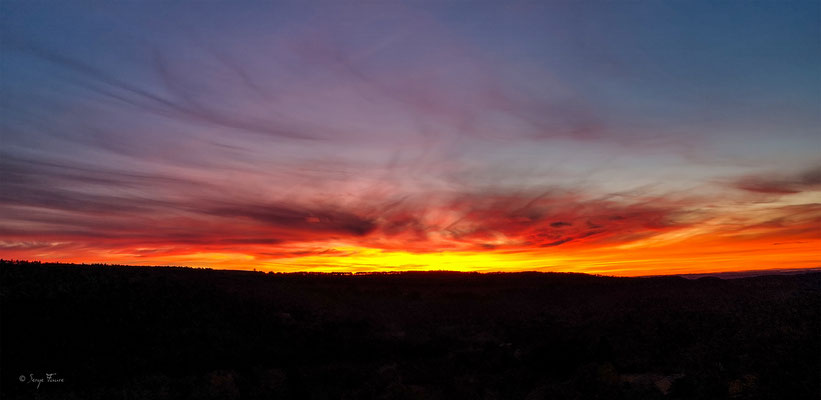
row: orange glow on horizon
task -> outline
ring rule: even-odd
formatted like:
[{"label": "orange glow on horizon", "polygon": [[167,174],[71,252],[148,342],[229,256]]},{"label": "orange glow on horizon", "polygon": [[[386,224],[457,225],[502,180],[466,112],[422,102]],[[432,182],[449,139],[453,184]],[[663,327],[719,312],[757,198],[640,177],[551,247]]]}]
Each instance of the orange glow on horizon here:
[{"label": "orange glow on horizon", "polygon": [[673,243],[661,243],[655,242],[563,250],[514,250],[407,252],[352,246],[337,246],[332,253],[268,259],[240,252],[216,251],[202,251],[153,257],[142,257],[123,251],[97,252],[66,257],[46,254],[33,258],[12,254],[10,258],[36,259],[46,262],[101,263],[136,265],[165,265],[282,272],[372,272],[440,270],[482,272],[519,272],[523,271],[570,272],[618,276],[636,276],[726,272],[760,270],[816,268],[821,267],[821,257],[817,249],[821,248],[821,239],[813,238],[783,242],[771,240],[727,241],[711,242],[701,236]]},{"label": "orange glow on horizon", "polygon": [[493,272],[545,271],[627,276],[728,272],[775,269],[821,268],[821,208],[814,200],[817,192],[806,193],[769,202],[703,207],[654,200],[629,204],[598,200],[578,200],[571,197],[475,196],[438,206],[424,203],[417,209],[389,209],[381,214],[367,215],[367,208],[346,212],[327,212],[319,217],[292,218],[293,210],[273,208],[270,215],[256,209],[223,211],[221,216],[158,218],[147,220],[125,218],[115,227],[126,226],[130,229],[90,237],[50,231],[35,224],[20,225],[20,235],[0,241],[0,258],[61,262],[142,265],[164,265],[289,272],[362,272],[439,270]]}]

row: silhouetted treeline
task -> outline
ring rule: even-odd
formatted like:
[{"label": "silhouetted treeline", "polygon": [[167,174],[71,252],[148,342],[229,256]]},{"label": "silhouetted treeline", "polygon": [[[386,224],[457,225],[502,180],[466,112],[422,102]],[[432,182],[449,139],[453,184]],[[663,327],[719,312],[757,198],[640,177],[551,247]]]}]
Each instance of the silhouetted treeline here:
[{"label": "silhouetted treeline", "polygon": [[[620,278],[548,273],[482,274],[439,272],[388,274],[279,274],[170,267],[86,266],[4,261],[0,263],[1,397],[5,399],[446,399],[816,399],[820,395],[821,353],[821,273],[726,280],[711,278],[689,280],[677,277]],[[42,383],[38,390],[29,378],[55,372],[64,382]]]}]

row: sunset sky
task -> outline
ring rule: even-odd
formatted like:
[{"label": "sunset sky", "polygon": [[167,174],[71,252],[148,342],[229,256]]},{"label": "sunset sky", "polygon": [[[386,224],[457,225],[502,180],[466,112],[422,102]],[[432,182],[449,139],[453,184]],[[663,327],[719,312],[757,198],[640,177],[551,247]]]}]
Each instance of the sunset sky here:
[{"label": "sunset sky", "polygon": [[433,269],[495,271],[537,270],[636,275],[821,267],[821,5],[818,1],[608,2],[487,1],[103,2],[39,2],[3,0],[0,11],[0,259],[163,265],[290,271],[371,271]]}]

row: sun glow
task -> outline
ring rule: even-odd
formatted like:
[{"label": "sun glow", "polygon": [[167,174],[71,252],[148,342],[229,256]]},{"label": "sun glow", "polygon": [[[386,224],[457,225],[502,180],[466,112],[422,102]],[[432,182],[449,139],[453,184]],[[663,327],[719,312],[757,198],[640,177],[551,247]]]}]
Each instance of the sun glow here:
[{"label": "sun glow", "polygon": [[500,272],[538,271],[549,272],[579,272],[604,275],[631,276],[735,271],[744,270],[806,268],[821,267],[821,256],[817,250],[821,245],[821,239],[807,239],[784,242],[769,240],[739,241],[724,240],[717,242],[687,235],[673,235],[667,243],[656,240],[639,241],[628,246],[619,245],[569,249],[458,251],[409,252],[326,243],[327,249],[323,251],[294,250],[289,257],[268,257],[257,251],[255,255],[237,253],[199,252],[146,259],[127,257],[108,257],[108,262],[145,265],[155,264],[176,265],[283,272],[309,271],[314,272],[378,272],[444,270],[455,271]]},{"label": "sun glow", "polygon": [[509,254],[498,252],[469,252],[447,251],[424,253],[413,253],[401,251],[389,251],[377,249],[356,247],[339,248],[345,255],[341,256],[311,256],[263,263],[268,268],[280,270],[303,270],[335,272],[341,271],[349,272],[396,271],[416,270],[420,271],[429,270],[472,271],[482,272],[531,270],[548,267],[557,268],[567,264],[567,258],[551,256],[534,257],[533,255]]}]

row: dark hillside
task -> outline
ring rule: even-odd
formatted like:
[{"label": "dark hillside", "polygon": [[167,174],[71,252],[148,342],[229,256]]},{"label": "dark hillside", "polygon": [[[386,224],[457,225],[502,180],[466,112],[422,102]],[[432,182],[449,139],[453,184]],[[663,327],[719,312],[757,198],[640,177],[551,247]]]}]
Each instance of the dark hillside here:
[{"label": "dark hillside", "polygon": [[[818,399],[821,368],[821,273],[736,279],[660,277],[650,278],[617,278],[570,274],[474,274],[443,272],[360,275],[326,274],[275,274],[165,267],[87,266],[3,262],[0,268],[2,399],[286,399],[587,399]],[[34,384],[31,380],[52,372],[65,381]]]}]

